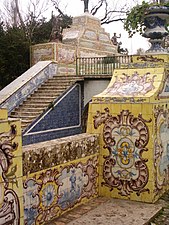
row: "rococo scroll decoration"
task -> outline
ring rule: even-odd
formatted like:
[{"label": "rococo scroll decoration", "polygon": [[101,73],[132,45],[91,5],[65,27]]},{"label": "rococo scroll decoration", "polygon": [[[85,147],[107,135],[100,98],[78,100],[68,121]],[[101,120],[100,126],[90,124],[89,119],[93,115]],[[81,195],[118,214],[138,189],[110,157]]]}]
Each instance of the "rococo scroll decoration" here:
[{"label": "rococo scroll decoration", "polygon": [[147,160],[142,157],[143,152],[148,150],[146,146],[149,140],[149,131],[146,123],[150,123],[151,119],[147,122],[140,114],[138,117],[134,117],[129,110],[122,110],[120,114],[116,116],[112,116],[109,112],[109,108],[106,108],[104,114],[98,111],[94,119],[94,126],[96,130],[101,124],[104,124],[103,131],[103,137],[105,144],[104,148],[108,149],[109,153],[109,156],[104,156],[103,173],[104,182],[102,182],[102,185],[108,186],[112,191],[115,187],[119,190],[119,194],[123,196],[129,196],[133,191],[139,196],[141,192],[148,191],[149,193],[149,189],[145,189],[149,176],[148,168],[146,164]]},{"label": "rococo scroll decoration", "polygon": [[12,125],[10,130],[11,131],[7,132],[0,133],[0,224],[3,225],[19,225],[20,223],[20,210],[18,197],[16,193],[13,190],[9,188],[9,181],[12,182],[17,185],[17,183],[13,181],[16,177],[15,178],[15,173],[17,169],[17,167],[12,167],[11,171],[9,169],[13,162],[13,156],[14,158],[13,152],[17,149],[18,145],[14,142],[13,141],[16,136],[17,131],[16,130],[16,126]]}]

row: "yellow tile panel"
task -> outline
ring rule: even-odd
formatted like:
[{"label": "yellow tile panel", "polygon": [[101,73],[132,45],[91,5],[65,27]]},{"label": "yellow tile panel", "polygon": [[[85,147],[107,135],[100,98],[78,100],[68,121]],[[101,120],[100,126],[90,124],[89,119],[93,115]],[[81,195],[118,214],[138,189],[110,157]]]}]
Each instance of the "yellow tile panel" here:
[{"label": "yellow tile panel", "polygon": [[6,109],[1,108],[0,111],[0,120],[4,120],[8,118],[8,113]]}]

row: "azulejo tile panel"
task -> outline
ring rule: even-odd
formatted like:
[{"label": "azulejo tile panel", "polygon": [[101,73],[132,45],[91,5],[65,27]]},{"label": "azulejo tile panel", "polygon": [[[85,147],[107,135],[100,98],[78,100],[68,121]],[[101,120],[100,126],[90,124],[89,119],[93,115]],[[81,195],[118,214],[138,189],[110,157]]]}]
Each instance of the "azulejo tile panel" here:
[{"label": "azulejo tile panel", "polygon": [[169,124],[168,118],[169,110],[167,106],[161,105],[156,105],[155,110],[154,108],[155,126],[155,131],[154,150],[154,165],[156,178],[155,182],[156,192],[157,195],[162,194],[169,183],[168,175],[169,173],[169,128],[168,124]]},{"label": "azulejo tile panel", "polygon": [[15,142],[15,137],[17,136],[17,132],[16,125],[12,124],[14,125],[11,125],[9,131],[0,133],[0,224],[3,225],[8,225],[12,224],[15,225],[19,225],[20,223],[20,206],[19,199],[17,193],[14,189],[13,187],[17,187],[18,186],[18,182],[16,174],[17,173],[17,169],[16,165],[13,165],[13,159],[18,148],[18,143]]},{"label": "azulejo tile panel", "polygon": [[67,164],[63,164],[52,169],[45,170],[37,173],[29,177],[24,177],[24,212],[25,224],[33,225],[34,224],[42,224],[62,214],[66,210],[68,210],[74,207],[84,199],[93,197],[98,195],[98,190],[97,182],[98,172],[98,155],[92,155],[92,156],[84,158],[84,160],[73,161],[73,162]]},{"label": "azulejo tile panel", "polygon": [[146,186],[148,182],[149,176],[149,170],[147,164],[148,159],[143,158],[144,151],[149,151],[146,147],[149,140],[149,130],[147,124],[151,124],[151,117],[149,120],[145,120],[140,114],[136,117],[128,110],[123,110],[116,116],[112,116],[110,113],[109,108],[105,108],[104,112],[97,111],[96,115],[94,117],[94,126],[96,130],[101,124],[104,124],[103,131],[104,148],[108,149],[109,154],[103,156],[104,160],[103,167],[103,179],[102,186],[109,187],[111,192],[114,189],[118,189],[119,196],[130,196],[131,193],[135,193],[139,195],[143,192],[149,192],[149,190]]}]

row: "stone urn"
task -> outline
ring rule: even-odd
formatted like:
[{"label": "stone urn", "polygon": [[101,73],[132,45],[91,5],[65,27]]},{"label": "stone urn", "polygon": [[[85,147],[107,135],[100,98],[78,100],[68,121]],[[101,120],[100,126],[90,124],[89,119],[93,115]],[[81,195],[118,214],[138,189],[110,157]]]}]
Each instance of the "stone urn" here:
[{"label": "stone urn", "polygon": [[168,34],[168,32],[166,28],[167,21],[169,20],[169,7],[165,6],[157,5],[155,6],[153,6],[149,7],[145,13],[145,16],[144,23],[146,27],[143,37],[149,38],[149,42],[151,43],[151,47],[146,52],[151,54],[154,53],[162,53],[166,54],[167,53],[167,49],[164,49],[162,46],[164,39]]}]

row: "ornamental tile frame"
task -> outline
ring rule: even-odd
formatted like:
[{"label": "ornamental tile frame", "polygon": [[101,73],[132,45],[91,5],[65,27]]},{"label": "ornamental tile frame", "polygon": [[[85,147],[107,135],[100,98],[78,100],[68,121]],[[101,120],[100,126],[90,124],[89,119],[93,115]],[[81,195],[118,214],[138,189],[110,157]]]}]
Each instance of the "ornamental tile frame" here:
[{"label": "ornamental tile frame", "polygon": [[44,170],[31,174],[28,176],[23,177],[24,201],[24,224],[42,224],[56,218],[65,212],[72,209],[80,204],[84,203],[90,199],[98,196],[98,154],[82,159],[75,160],[71,163],[63,164],[56,167],[52,167],[51,169]]},{"label": "ornamental tile frame", "polygon": [[8,120],[7,115],[7,110],[3,109],[0,109],[0,167],[0,224],[5,225],[11,225],[9,224],[16,225],[23,224],[23,203],[22,199],[23,199],[22,179],[22,161],[21,142],[21,138],[20,121],[14,119],[12,120]]},{"label": "ornamental tile frame", "polygon": [[111,80],[107,88],[101,93],[93,97],[89,107],[89,114],[87,132],[100,134],[99,177],[99,194],[103,196],[147,202],[155,202],[165,191],[169,189],[169,153],[168,148],[169,144],[169,131],[168,127],[169,109],[168,68],[168,55],[152,55],[139,57],[133,55],[133,64],[127,67],[120,69],[115,69]]}]

